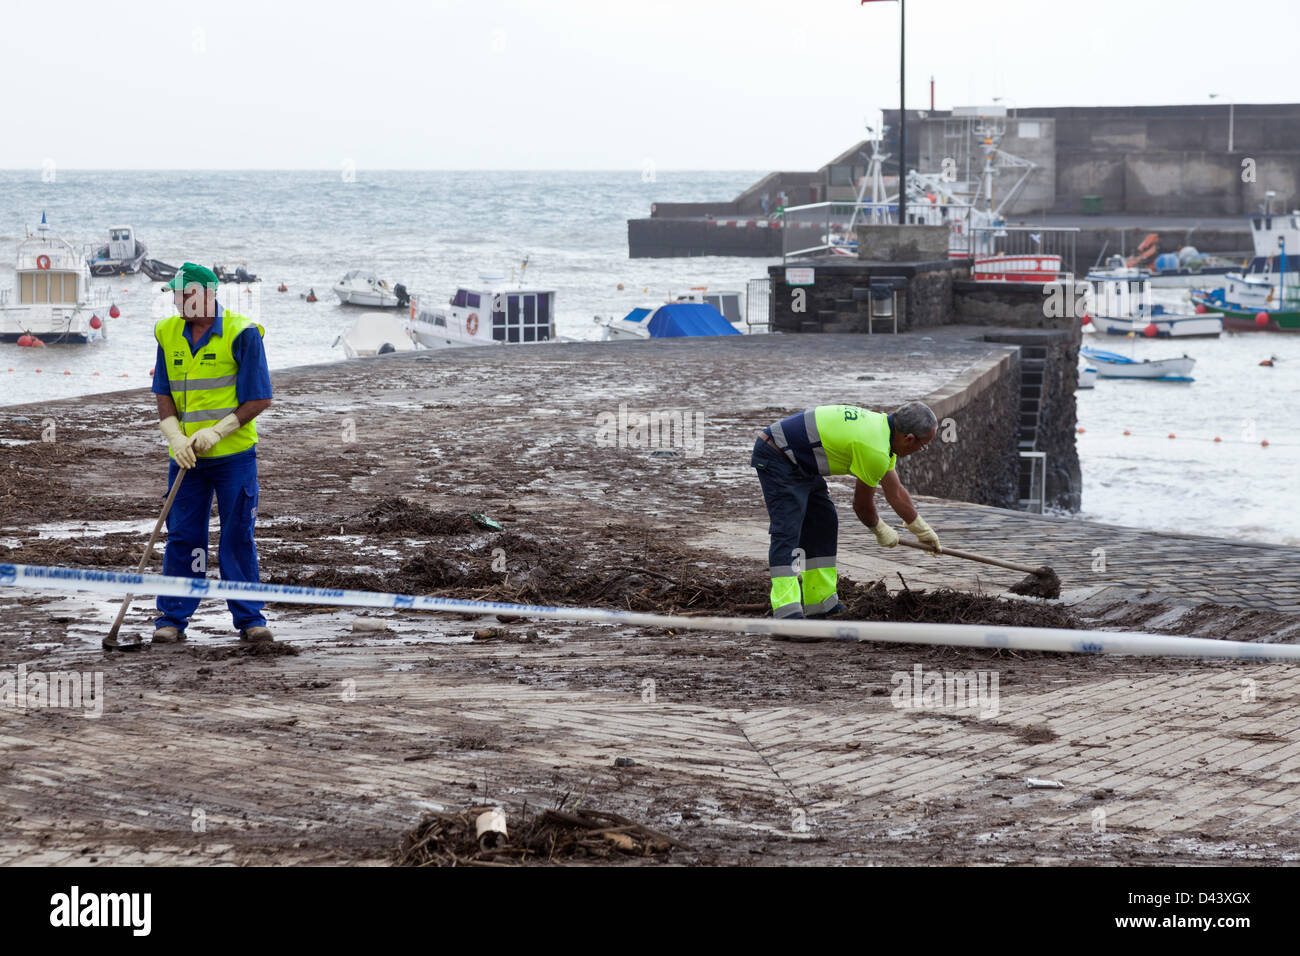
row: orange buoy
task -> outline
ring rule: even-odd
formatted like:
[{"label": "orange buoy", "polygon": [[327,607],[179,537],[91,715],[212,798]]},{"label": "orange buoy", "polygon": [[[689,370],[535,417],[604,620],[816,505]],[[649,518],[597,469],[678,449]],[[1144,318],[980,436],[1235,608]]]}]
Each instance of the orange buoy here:
[{"label": "orange buoy", "polygon": [[1221,442],[1221,438],[1219,436],[1215,436],[1213,440],[1216,444],[1217,443]]},{"label": "orange buoy", "polygon": [[1269,443],[1268,440],[1262,440],[1261,442],[1261,446],[1264,447],[1268,447]]},{"label": "orange buoy", "polygon": [[120,311],[115,304],[111,304],[108,315],[113,318],[116,318],[120,316]]},{"label": "orange buoy", "polygon": [[42,371],[42,369],[40,368],[36,368],[34,371],[37,373],[41,373]]},{"label": "orange buoy", "polygon": [[1123,432],[1124,437],[1125,436],[1129,436],[1131,435],[1131,431],[1127,429],[1126,428]]},{"label": "orange buoy", "polygon": [[1081,434],[1085,432],[1085,428],[1081,427],[1077,427],[1077,434]]},{"label": "orange buoy", "polygon": [[1257,326],[1262,328],[1268,326],[1269,318],[1265,312],[1261,311],[1255,315],[1255,321]]},{"label": "orange buoy", "polygon": [[1274,362],[1270,359],[1259,361],[1259,365],[1263,367],[1273,367]]},{"label": "orange buoy", "polygon": [[282,282],[278,285],[277,290],[279,292],[288,292],[288,286]]},{"label": "orange buoy", "polygon": [[91,374],[94,376],[98,376],[101,374],[97,371],[96,371]]},{"label": "orange buoy", "polygon": [[1176,437],[1174,433],[1170,433],[1168,436],[1169,439],[1175,439],[1175,437]]},{"label": "orange buoy", "polygon": [[17,338],[16,343],[19,347],[31,347],[33,344],[33,337],[25,333]]}]

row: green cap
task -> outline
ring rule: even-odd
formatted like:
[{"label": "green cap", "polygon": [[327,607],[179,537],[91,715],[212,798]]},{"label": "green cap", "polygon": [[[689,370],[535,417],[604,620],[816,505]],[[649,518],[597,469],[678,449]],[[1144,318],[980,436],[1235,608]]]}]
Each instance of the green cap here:
[{"label": "green cap", "polygon": [[164,289],[183,289],[195,283],[210,289],[215,289],[218,285],[218,278],[212,270],[204,266],[186,261],[178,271],[173,279],[164,285]]}]

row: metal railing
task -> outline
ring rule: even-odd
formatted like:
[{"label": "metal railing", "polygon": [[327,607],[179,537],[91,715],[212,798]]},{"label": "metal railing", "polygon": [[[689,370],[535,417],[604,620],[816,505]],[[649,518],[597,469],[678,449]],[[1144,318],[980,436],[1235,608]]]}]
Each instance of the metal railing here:
[{"label": "metal railing", "polygon": [[[892,202],[831,201],[786,208],[783,215],[783,261],[793,258],[831,254],[857,256],[856,225],[893,224],[897,217],[897,204]],[[909,222],[922,225],[947,225],[952,229],[958,221],[969,219],[971,207],[967,204],[948,203],[934,204],[924,203],[909,207]]]},{"label": "metal railing", "polygon": [[770,332],[772,317],[771,278],[748,279],[745,304],[745,321],[750,333]]},{"label": "metal railing", "polygon": [[962,250],[969,257],[1039,255],[1060,255],[1062,272],[1075,273],[1077,240],[1080,229],[1076,227],[1040,227],[1020,225],[979,226],[954,236],[953,253]]},{"label": "metal railing", "polygon": [[[922,202],[909,206],[909,222],[922,225],[947,225],[950,230],[948,254],[953,257],[1036,255],[1060,255],[1064,272],[1075,272],[1079,227],[1042,227],[1027,225],[971,225],[978,218],[970,204]],[[856,224],[891,224],[897,219],[896,203],[848,202],[831,201],[785,208],[783,215],[782,262],[795,258],[833,254],[857,256]]]},{"label": "metal railing", "polygon": [[[1019,451],[1022,469],[1020,477],[1027,480],[1028,497],[1019,498],[1019,502],[1023,509],[1033,513],[1041,514],[1044,512],[1046,493],[1046,472],[1047,466],[1046,453],[1041,451]],[[1028,465],[1028,474],[1025,475],[1024,465]]]}]

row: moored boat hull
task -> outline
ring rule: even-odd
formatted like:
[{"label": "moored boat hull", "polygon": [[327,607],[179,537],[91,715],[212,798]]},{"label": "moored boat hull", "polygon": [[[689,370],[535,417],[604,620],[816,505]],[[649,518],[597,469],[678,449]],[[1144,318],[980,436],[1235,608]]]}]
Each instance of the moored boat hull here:
[{"label": "moored boat hull", "polygon": [[1157,338],[1216,337],[1220,336],[1225,322],[1219,313],[1206,313],[1183,316],[1171,315],[1157,315],[1134,319],[1091,316],[1091,322],[1098,332],[1113,335],[1127,335],[1131,333],[1144,337],[1147,325],[1155,325]]}]

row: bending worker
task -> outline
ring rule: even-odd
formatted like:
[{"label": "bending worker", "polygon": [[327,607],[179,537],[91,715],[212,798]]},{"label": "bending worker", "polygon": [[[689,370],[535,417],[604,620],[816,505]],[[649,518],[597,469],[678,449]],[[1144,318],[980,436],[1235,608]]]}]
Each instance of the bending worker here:
[{"label": "bending worker", "polygon": [[854,512],[884,548],[897,546],[899,534],[878,516],[874,499],[876,486],[880,486],[888,503],[923,545],[940,551],[938,535],[919,515],[895,471],[896,460],[922,449],[936,436],[937,418],[927,405],[911,401],[889,415],[849,405],[826,405],[796,413],[758,432],[750,464],[757,472],[770,519],[771,606],[775,618],[825,618],[844,611],[838,597],[836,560],[838,517],[823,476],[853,474],[857,479],[853,502]]},{"label": "bending worker", "polygon": [[[168,517],[163,571],[165,575],[206,578],[210,508],[215,494],[220,522],[218,560],[222,579],[257,583],[259,574],[254,532],[259,490],[256,453],[257,431],[254,418],[271,404],[272,388],[262,340],[265,329],[245,317],[222,309],[216,298],[217,276],[206,267],[186,262],[165,288],[172,289],[178,314],[155,324],[158,346],[153,385],[162,431],[169,443],[168,488],[177,480],[181,468],[188,469]],[[198,597],[158,596],[154,643],[179,642],[199,602]],[[241,640],[261,642],[274,639],[262,614],[263,602],[230,600],[228,605]]]}]

